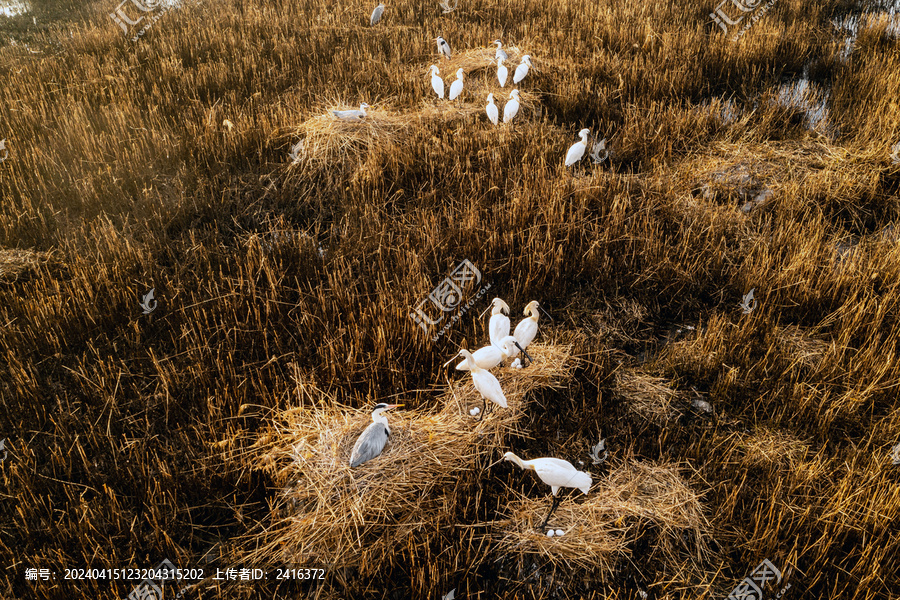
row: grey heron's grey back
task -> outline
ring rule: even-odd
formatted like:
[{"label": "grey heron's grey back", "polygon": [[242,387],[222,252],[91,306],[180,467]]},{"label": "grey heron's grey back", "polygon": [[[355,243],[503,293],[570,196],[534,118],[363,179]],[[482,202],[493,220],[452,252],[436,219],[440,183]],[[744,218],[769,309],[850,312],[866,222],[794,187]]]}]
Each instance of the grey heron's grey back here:
[{"label": "grey heron's grey back", "polygon": [[371,423],[360,436],[355,444],[351,454],[350,463],[351,468],[362,464],[381,454],[385,446],[389,436],[388,431],[385,425],[381,423]]}]

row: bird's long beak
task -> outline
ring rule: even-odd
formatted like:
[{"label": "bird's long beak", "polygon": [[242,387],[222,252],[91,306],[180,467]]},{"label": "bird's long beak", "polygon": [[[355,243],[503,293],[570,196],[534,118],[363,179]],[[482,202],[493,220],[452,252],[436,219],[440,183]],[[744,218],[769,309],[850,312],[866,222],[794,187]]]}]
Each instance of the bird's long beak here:
[{"label": "bird's long beak", "polygon": [[503,462],[504,458],[501,456],[500,458],[492,463],[485,468],[488,469],[501,462]]},{"label": "bird's long beak", "polygon": [[553,319],[545,309],[539,304],[538,303],[538,307],[543,313],[545,315],[552,321],[553,321]]},{"label": "bird's long beak", "polygon": [[518,342],[515,342],[516,347],[523,353],[525,357],[527,357],[529,361],[533,363],[534,362],[532,358],[527,352],[525,349],[520,346]]},{"label": "bird's long beak", "polygon": [[493,306],[493,304],[491,304],[479,315],[479,319],[481,319],[487,311],[491,309]]},{"label": "bird's long beak", "polygon": [[443,368],[450,364],[460,356],[458,353],[452,357],[442,365],[442,369]]},{"label": "bird's long beak", "polygon": [[389,406],[388,404],[388,409],[399,408],[397,407],[402,407],[405,405],[403,404],[390,404]]}]

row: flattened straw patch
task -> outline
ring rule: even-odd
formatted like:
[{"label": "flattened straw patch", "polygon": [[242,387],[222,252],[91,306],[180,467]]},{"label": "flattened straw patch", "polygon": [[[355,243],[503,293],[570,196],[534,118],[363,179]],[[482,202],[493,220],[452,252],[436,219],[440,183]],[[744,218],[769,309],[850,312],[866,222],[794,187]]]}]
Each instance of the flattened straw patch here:
[{"label": "flattened straw patch", "polygon": [[[567,489],[559,492],[565,496],[548,525],[566,532],[563,537],[548,537],[535,529],[543,521],[550,507],[550,494],[534,498],[519,497],[507,505],[508,519],[495,522],[492,536],[500,553],[516,555],[523,559],[527,556],[537,556],[568,567],[611,572],[617,559],[630,554],[630,546],[645,534],[654,536],[651,546],[670,564],[679,564],[685,553],[703,561],[710,553],[707,543],[711,530],[698,497],[679,475],[676,466],[627,461],[592,486],[588,496]],[[692,544],[688,547],[682,534],[691,531]]]}]

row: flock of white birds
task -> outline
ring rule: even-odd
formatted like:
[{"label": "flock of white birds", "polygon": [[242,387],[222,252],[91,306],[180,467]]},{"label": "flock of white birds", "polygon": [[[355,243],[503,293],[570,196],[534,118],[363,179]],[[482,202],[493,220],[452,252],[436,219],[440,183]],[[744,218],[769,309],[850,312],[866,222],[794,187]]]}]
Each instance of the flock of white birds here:
[{"label": "flock of white birds", "polygon": [[[523,312],[524,317],[510,334],[509,306],[501,298],[493,298],[491,306],[491,314],[488,324],[489,343],[473,353],[464,348],[444,364],[445,367],[458,357],[464,358],[456,366],[457,370],[469,372],[475,388],[483,399],[484,413],[477,406],[469,411],[472,416],[485,415],[489,402],[503,408],[508,408],[507,400],[499,381],[490,370],[502,364],[504,360],[513,359],[512,368],[524,368],[528,364],[521,364],[520,353],[530,362],[534,362],[526,349],[537,336],[540,304],[536,301],[529,302]],[[503,455],[504,460],[513,462],[525,470],[533,470],[544,483],[550,486],[553,500],[550,510],[544,522],[538,529],[543,530],[560,501],[558,493],[561,488],[576,488],[587,494],[592,484],[590,473],[579,471],[568,461],[550,457],[523,460],[510,451]],[[372,413],[372,422],[357,440],[351,454],[350,463],[351,469],[381,455],[391,432],[384,412],[402,405],[380,403],[375,406]],[[551,530],[548,537],[564,535],[562,530]]]},{"label": "flock of white birds", "polygon": [[[565,160],[565,166],[569,167],[580,161],[586,153],[590,129],[582,129],[579,134],[581,141],[575,143],[568,150]],[[498,45],[494,54],[497,62],[497,78],[501,87],[505,87],[508,77],[508,68],[503,63],[510,57],[502,48],[502,41],[498,39],[491,43]],[[520,97],[518,89],[512,89],[503,111],[503,123],[511,123],[518,113],[520,106]],[[441,77],[438,65],[431,65],[429,69],[432,89],[441,100],[445,98],[445,82]],[[365,110],[369,106],[363,102],[358,110],[331,111],[336,118],[346,121],[362,121],[367,115]],[[531,56],[526,54],[522,58],[513,75],[513,84],[517,85],[524,80],[532,66]],[[464,70],[460,67],[456,72],[456,79],[451,83],[448,98],[451,102],[461,96],[464,86]],[[488,93],[485,109],[489,121],[495,125],[499,125],[499,112],[493,93]],[[435,38],[439,55],[448,60],[453,56],[449,43],[441,36]],[[591,156],[595,164],[602,162],[609,153],[600,158],[600,152],[605,150],[605,139],[595,144]],[[382,20],[385,8],[385,4],[381,3],[372,12],[370,18],[370,26],[374,26]]]}]

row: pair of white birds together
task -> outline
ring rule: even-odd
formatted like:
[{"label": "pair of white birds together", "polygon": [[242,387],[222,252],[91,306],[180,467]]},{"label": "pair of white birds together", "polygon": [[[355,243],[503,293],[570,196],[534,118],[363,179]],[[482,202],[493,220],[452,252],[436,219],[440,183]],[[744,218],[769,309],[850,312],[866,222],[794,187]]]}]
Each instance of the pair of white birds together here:
[{"label": "pair of white birds together", "polygon": [[[507,53],[502,48],[502,43],[499,39],[492,42],[498,46],[495,52],[495,57],[498,63],[497,77],[501,87],[504,87],[508,76],[508,68],[502,63],[509,58]],[[513,76],[513,83],[517,84],[523,80],[527,75],[531,66],[530,55],[523,55],[520,63],[516,69]]]},{"label": "pair of white birds together", "polygon": [[[431,74],[431,84],[434,91],[440,99],[444,99],[445,93],[445,86],[443,81],[440,76],[438,67],[432,64],[430,68]],[[451,84],[449,96],[449,100],[454,100],[459,97],[463,90],[463,81],[464,73],[462,68],[459,68],[456,73],[457,79]]]}]

